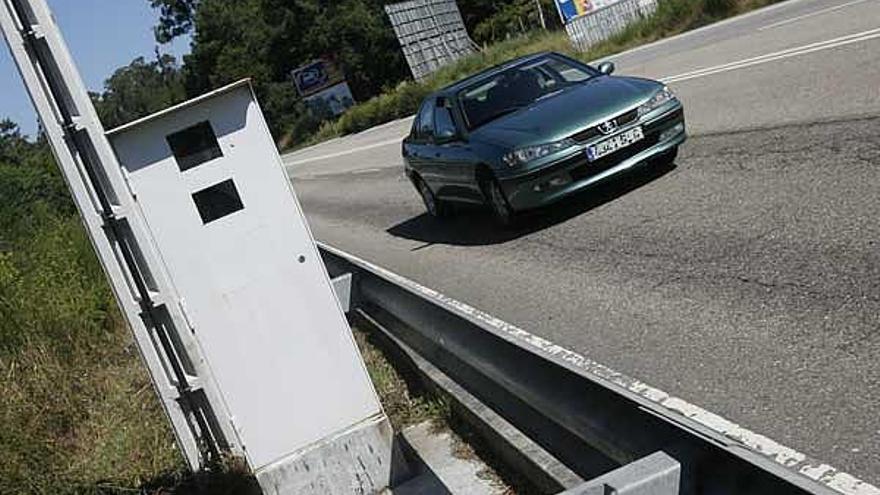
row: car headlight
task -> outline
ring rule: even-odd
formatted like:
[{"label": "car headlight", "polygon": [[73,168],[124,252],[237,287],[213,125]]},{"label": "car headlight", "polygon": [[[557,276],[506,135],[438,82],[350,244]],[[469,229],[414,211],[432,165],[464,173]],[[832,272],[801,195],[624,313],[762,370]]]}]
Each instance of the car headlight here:
[{"label": "car headlight", "polygon": [[502,159],[508,166],[513,167],[530,162],[535,160],[572,147],[576,144],[574,140],[567,138],[562,140],[543,144],[523,147],[505,154]]},{"label": "car headlight", "polygon": [[638,108],[638,115],[640,116],[644,115],[670,101],[676,98],[673,92],[668,87],[664,86],[661,90],[656,93],[646,102]]}]

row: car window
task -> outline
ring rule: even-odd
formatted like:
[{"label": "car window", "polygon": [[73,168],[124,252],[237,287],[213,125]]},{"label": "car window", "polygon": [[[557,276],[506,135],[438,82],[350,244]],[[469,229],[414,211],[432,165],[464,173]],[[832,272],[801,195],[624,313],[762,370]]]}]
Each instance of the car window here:
[{"label": "car window", "polygon": [[502,116],[535,103],[539,99],[559,90],[598,75],[599,73],[559,58],[547,56],[508,69],[480,81],[459,94],[461,105],[468,128],[473,129]]},{"label": "car window", "polygon": [[435,124],[434,129],[435,135],[456,134],[457,130],[452,116],[450,110],[446,104],[444,99],[438,100],[438,104],[434,110]]},{"label": "car window", "polygon": [[587,71],[579,67],[566,63],[559,59],[548,57],[541,67],[545,70],[549,71],[557,75],[563,80],[567,82],[581,82],[594,76],[595,74]]},{"label": "car window", "polygon": [[433,121],[435,100],[432,98],[425,101],[420,111],[417,126],[417,139],[428,139],[433,135],[434,125]]}]

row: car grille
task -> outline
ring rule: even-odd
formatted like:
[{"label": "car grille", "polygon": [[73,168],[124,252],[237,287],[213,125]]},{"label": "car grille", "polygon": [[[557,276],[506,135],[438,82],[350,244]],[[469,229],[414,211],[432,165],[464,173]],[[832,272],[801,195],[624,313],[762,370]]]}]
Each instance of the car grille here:
[{"label": "car grille", "polygon": [[[602,135],[597,126],[593,126],[570,136],[573,140],[579,143],[583,143]],[[622,127],[635,121],[638,117],[638,108],[632,110],[614,117],[617,121],[618,126]]]}]

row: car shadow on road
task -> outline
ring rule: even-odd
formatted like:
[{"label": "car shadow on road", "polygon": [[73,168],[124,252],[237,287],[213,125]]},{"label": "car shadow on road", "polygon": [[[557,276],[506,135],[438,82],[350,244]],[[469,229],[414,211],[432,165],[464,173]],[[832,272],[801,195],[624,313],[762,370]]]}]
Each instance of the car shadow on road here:
[{"label": "car shadow on road", "polygon": [[521,213],[513,227],[503,227],[497,224],[488,208],[476,206],[457,206],[452,218],[436,219],[424,213],[406,220],[385,230],[392,236],[432,244],[443,244],[465,246],[490,245],[510,241],[563,222],[617,199],[667,174],[676,168],[675,164],[637,168],[627,173],[588,188],[551,206]]}]

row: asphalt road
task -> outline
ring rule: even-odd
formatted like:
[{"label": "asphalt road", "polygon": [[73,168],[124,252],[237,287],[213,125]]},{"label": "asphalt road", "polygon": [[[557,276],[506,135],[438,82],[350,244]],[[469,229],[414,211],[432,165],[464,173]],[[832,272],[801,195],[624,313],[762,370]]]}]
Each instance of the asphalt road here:
[{"label": "asphalt road", "polygon": [[672,170],[642,170],[603,185],[554,208],[528,214],[517,230],[496,229],[487,212],[475,208],[461,209],[456,218],[443,223],[426,218],[417,195],[402,175],[398,141],[410,126],[407,119],[285,156],[293,183],[317,238],[484,310],[869,481],[880,483],[880,108],[880,0],[842,1],[796,0],[614,57],[620,73],[667,79],[684,102],[691,136]]}]

